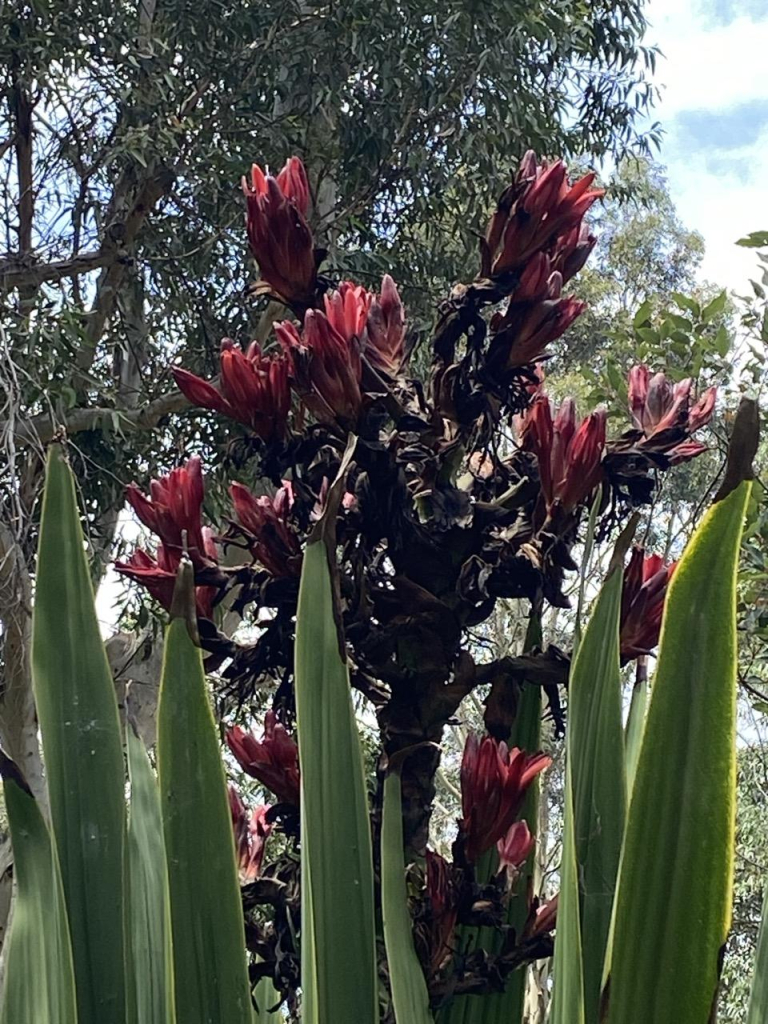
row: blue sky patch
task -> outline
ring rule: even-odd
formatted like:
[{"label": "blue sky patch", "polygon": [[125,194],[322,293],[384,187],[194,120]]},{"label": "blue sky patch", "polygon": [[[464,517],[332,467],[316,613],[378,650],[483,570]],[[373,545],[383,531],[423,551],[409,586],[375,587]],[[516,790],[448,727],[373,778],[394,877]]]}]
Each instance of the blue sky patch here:
[{"label": "blue sky patch", "polygon": [[740,17],[747,17],[753,20],[760,20],[766,16],[766,0],[701,0],[697,13],[701,15],[705,22],[712,25],[725,26]]},{"label": "blue sky patch", "polygon": [[768,105],[762,98],[741,103],[722,111],[690,110],[679,112],[673,120],[677,145],[692,151],[707,149],[727,150],[746,147],[756,142],[768,122]]}]

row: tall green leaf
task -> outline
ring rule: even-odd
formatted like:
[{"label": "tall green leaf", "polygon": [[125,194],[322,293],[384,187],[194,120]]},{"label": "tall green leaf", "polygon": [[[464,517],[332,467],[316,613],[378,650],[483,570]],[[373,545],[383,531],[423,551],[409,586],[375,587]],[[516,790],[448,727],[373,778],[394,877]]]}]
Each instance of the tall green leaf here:
[{"label": "tall green leaf", "polygon": [[627,787],[628,795],[632,792],[645,726],[645,721],[648,703],[649,691],[646,666],[644,660],[637,663],[636,678],[632,692],[630,706],[625,734],[626,738],[626,765]]},{"label": "tall green leaf", "polygon": [[[619,622],[622,584],[621,559],[614,558],[612,569],[595,605],[572,668],[569,685],[566,786],[570,790],[566,810],[568,830],[572,829],[577,877],[583,970],[584,1017],[591,1024],[598,1019],[601,983],[626,816],[625,752],[622,720],[619,648]],[[567,915],[573,891],[562,887],[558,910],[556,946],[561,948],[556,964],[567,970],[568,953],[560,926],[563,909]],[[565,1015],[569,1011],[564,1001],[557,1000]],[[555,989],[561,984],[555,975]]]},{"label": "tall green leaf", "polygon": [[433,1017],[429,1008],[429,997],[424,974],[413,944],[412,924],[408,906],[403,838],[401,783],[399,772],[392,770],[386,777],[384,785],[381,837],[381,891],[383,930],[388,963],[395,1024],[433,1024]]},{"label": "tall green leaf", "polygon": [[764,1024],[768,1017],[768,889],[766,889],[759,932],[755,965],[750,995],[747,1024]]},{"label": "tall green leaf", "polygon": [[607,988],[607,1020],[612,1024],[707,1024],[717,989],[721,952],[729,929],[733,863],[735,788],[736,574],[741,534],[751,483],[743,481],[712,506],[695,532],[672,579],[667,599],[657,668],[631,802],[617,898],[611,968]]},{"label": "tall green leaf", "polygon": [[574,835],[580,894],[580,912],[584,973],[585,1018],[587,1022],[597,1021],[603,968],[626,819],[626,788],[624,734],[622,724],[619,630],[622,583],[621,564],[617,561],[597,600],[575,660],[569,683],[567,755],[570,759],[573,807]]},{"label": "tall green leaf", "polygon": [[285,1020],[279,1008],[280,998],[270,978],[265,977],[259,980],[254,990],[254,998],[256,1005],[253,1024],[285,1024]]},{"label": "tall green leaf", "polygon": [[553,964],[554,984],[549,1024],[585,1024],[584,983],[584,972],[579,892],[579,883],[573,822],[574,816],[570,775],[570,765],[566,765],[564,824],[560,871],[560,884]]},{"label": "tall green leaf", "polygon": [[38,554],[32,649],[33,684],[44,749],[53,831],[61,871],[74,957],[79,1024],[123,1024],[125,1017],[123,918],[123,875],[125,814],[123,753],[115,690],[99,630],[72,474],[60,443],[49,447]]},{"label": "tall green leaf", "polygon": [[347,666],[336,622],[329,559],[334,549],[330,541],[314,540],[308,544],[304,557],[297,616],[295,681],[301,774],[302,896],[302,979],[304,1024],[350,1023],[373,1024],[378,1018],[372,855],[363,761],[351,697]]},{"label": "tall green leaf", "polygon": [[12,923],[5,951],[5,981],[0,1024],[77,1024],[73,961],[62,885],[56,851],[37,803],[11,762],[3,759],[4,793],[13,846],[16,893]]},{"label": "tall green leaf", "polygon": [[126,728],[128,764],[131,794],[127,841],[127,935],[129,972],[127,979],[128,1013],[129,1024],[173,1024],[175,1016],[169,885],[158,785],[143,744],[130,725]]},{"label": "tall green leaf", "polygon": [[[189,636],[187,620],[175,617],[167,630],[158,714],[158,770],[170,889],[176,1012],[178,1020],[187,1024],[252,1024],[252,1010],[245,956],[244,929],[226,784],[215,724],[208,697],[200,650]],[[183,563],[177,593],[191,593],[191,565]]]}]

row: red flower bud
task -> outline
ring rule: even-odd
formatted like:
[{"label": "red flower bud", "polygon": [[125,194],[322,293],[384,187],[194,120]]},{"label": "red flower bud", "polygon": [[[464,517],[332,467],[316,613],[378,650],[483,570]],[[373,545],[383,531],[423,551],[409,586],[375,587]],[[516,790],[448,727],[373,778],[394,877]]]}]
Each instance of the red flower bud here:
[{"label": "red flower bud", "polygon": [[540,904],[536,909],[532,921],[526,926],[525,933],[526,938],[532,937],[550,932],[555,928],[557,920],[557,914],[559,898],[559,893],[555,897]]},{"label": "red flower bud", "polygon": [[584,419],[575,434],[567,452],[565,475],[555,486],[556,496],[564,509],[572,509],[586,500],[596,488],[602,477],[602,458],[605,445],[606,431],[606,410],[596,410]]},{"label": "red flower bud", "polygon": [[[143,585],[153,598],[167,611],[171,610],[180,557],[169,552],[161,542],[154,558],[140,548],[136,549],[127,561],[114,563],[115,572]],[[217,593],[217,587],[197,586],[195,590],[197,616],[211,620],[213,614],[213,603]],[[203,536],[206,554],[211,562],[216,562],[217,554],[211,531],[207,528],[203,528]]]},{"label": "red flower bud", "polygon": [[511,882],[528,858],[535,845],[535,840],[525,821],[518,821],[513,824],[502,838],[497,843],[497,848],[499,859],[499,870],[506,870]]},{"label": "red flower bud", "polygon": [[548,297],[550,291],[549,284],[549,279],[552,272],[550,259],[545,253],[539,252],[533,256],[523,271],[518,285],[513,294],[512,299],[515,303],[536,301]]},{"label": "red flower bud", "polygon": [[224,339],[221,344],[220,363],[221,367],[220,390],[189,372],[180,368],[173,368],[172,372],[180,389],[194,405],[220,412],[249,427],[265,441],[285,438],[290,405],[289,362],[284,354],[264,356],[256,342],[249,347],[247,355],[229,339]]},{"label": "red flower bud", "polygon": [[528,755],[518,748],[508,749],[505,743],[499,742],[490,736],[485,736],[481,742],[475,734],[469,734],[465,747],[461,767],[462,817],[460,828],[465,844],[465,855],[471,864],[508,832],[520,810],[528,787],[538,773],[551,764],[551,758],[543,754]]},{"label": "red flower bud", "polygon": [[300,797],[300,781],[298,751],[295,741],[290,737],[282,724],[277,721],[274,711],[268,711],[265,717],[264,736],[260,743],[252,734],[244,731],[239,725],[227,730],[226,737],[227,744],[243,770],[273,792],[280,802],[298,806]]},{"label": "red flower bud", "polygon": [[635,547],[624,573],[620,622],[620,647],[622,659],[626,661],[647,654],[658,644],[667,588],[678,563],[665,564],[661,556],[653,554],[646,556],[644,549]]},{"label": "red flower bud", "polygon": [[185,466],[173,469],[168,476],[152,480],[150,484],[150,498],[146,497],[134,483],[126,487],[126,497],[141,522],[159,537],[171,557],[181,557],[185,542],[189,556],[196,567],[202,567],[208,563],[202,529],[201,511],[204,494],[201,460],[198,456],[192,456]]},{"label": "red flower bud", "polygon": [[288,519],[293,500],[291,484],[286,480],[273,497],[253,495],[245,486],[234,482],[230,487],[230,494],[239,524],[252,535],[251,551],[256,559],[276,578],[299,575],[301,568],[301,547],[299,539],[288,524]]},{"label": "red flower bud", "polygon": [[247,230],[252,253],[259,265],[262,278],[274,293],[288,304],[305,305],[312,301],[316,287],[316,262],[312,234],[306,220],[309,197],[309,189],[303,165],[296,157],[290,159],[276,179],[269,174],[265,175],[257,165],[253,165],[250,184],[243,178],[243,189],[247,202]]},{"label": "red flower bud", "polygon": [[169,567],[170,562],[162,545],[159,546],[157,560],[138,547],[126,562],[115,562],[114,568],[116,572],[138,582],[147,589],[150,594],[166,611],[170,611],[176,580],[176,570]]},{"label": "red flower bud", "polygon": [[605,444],[606,412],[600,409],[586,417],[577,428],[575,403],[569,398],[564,400],[553,423],[549,400],[544,392],[538,392],[524,418],[521,439],[522,448],[537,455],[542,492],[549,512],[557,505],[565,511],[571,511],[588,498],[600,481],[602,474],[602,457]]},{"label": "red flower bud", "polygon": [[275,331],[284,350],[290,354],[295,382],[302,400],[319,421],[327,423],[338,422],[347,427],[356,425],[362,404],[361,380],[362,370],[359,345],[356,338],[346,339],[334,328],[323,313],[310,308],[305,315],[303,331],[299,334],[294,324],[287,322],[275,325]]},{"label": "red flower bud", "polygon": [[373,297],[367,322],[367,345],[365,349],[366,357],[373,368],[390,376],[395,376],[401,369],[405,356],[405,337],[406,331],[403,305],[394,280],[388,274],[383,277],[380,295]]},{"label": "red flower bud", "polygon": [[692,433],[708,423],[711,419],[714,412],[717,392],[716,387],[712,386],[706,390],[698,401],[694,405],[691,409],[688,416],[688,430]]},{"label": "red flower bud", "polygon": [[569,232],[561,237],[553,261],[553,267],[561,272],[563,281],[566,282],[583,268],[597,241],[596,237],[590,233],[586,225],[582,223],[577,225]]},{"label": "red flower bud", "polygon": [[270,805],[258,805],[249,813],[246,809],[235,787],[230,784],[228,791],[230,810],[232,821],[239,874],[241,884],[250,883],[260,876],[267,839],[275,826],[267,821]]},{"label": "red flower bud", "polygon": [[359,339],[362,337],[373,296],[367,290],[348,281],[340,282],[338,290],[328,293],[324,297],[325,310],[328,321],[338,334],[348,342],[355,338]]},{"label": "red flower bud", "polygon": [[277,176],[277,183],[285,197],[293,201],[305,218],[308,214],[310,194],[308,181],[303,163],[298,157],[293,156],[289,158],[284,166]]}]

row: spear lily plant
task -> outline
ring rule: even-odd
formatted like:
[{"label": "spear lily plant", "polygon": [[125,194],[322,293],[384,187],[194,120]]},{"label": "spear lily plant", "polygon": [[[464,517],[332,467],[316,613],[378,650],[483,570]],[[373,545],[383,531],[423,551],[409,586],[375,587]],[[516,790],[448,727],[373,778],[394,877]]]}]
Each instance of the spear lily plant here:
[{"label": "spear lily plant", "polygon": [[[261,276],[251,294],[276,297],[287,309],[263,347],[224,341],[216,383],[177,367],[176,382],[193,404],[236,423],[229,515],[204,526],[202,462],[194,455],[148,488],[129,485],[126,499],[159,543],[154,556],[140,549],[118,567],[170,612],[161,685],[156,770],[129,722],[124,734],[97,624],[72,474],[60,441],[49,452],[36,581],[33,672],[51,804],[50,829],[15,764],[0,756],[18,875],[18,893],[0,1024],[271,1023],[286,1016],[303,1024],[522,1024],[528,965],[554,956],[552,1024],[707,1024],[729,921],[733,835],[736,654],[735,579],[756,438],[755,406],[742,405],[722,486],[674,571],[640,550],[630,555],[629,514],[646,512],[662,474],[703,450],[693,435],[714,415],[715,394],[637,367],[630,378],[631,425],[610,425],[600,408],[580,418],[570,397],[554,410],[542,386],[541,360],[583,308],[572,281],[596,242],[583,218],[602,194],[590,173],[571,183],[563,161],[545,162],[528,152],[490,218],[474,280],[457,285],[438,307],[426,380],[410,358],[412,334],[395,281],[385,275],[379,294],[326,275],[309,226],[311,179],[296,157],[274,178],[255,166],[245,187],[248,238]],[[608,572],[574,652],[548,645],[541,629],[547,607],[567,607],[576,569],[573,551],[586,537],[617,540]],[[566,736],[560,893],[544,892],[534,869],[538,789],[552,737]],[[481,700],[485,732],[467,737],[459,773],[461,812],[449,860],[428,846],[437,773],[448,735]],[[488,656],[475,641],[501,602],[514,603],[529,624],[522,648]],[[624,731],[621,662],[643,660],[659,639],[656,679]],[[246,800],[227,786],[218,729],[241,770],[272,792],[276,803],[246,810]],[[265,713],[261,740],[239,723]],[[361,705],[366,723],[365,758],[358,718]],[[237,614],[250,629],[230,630]]]}]

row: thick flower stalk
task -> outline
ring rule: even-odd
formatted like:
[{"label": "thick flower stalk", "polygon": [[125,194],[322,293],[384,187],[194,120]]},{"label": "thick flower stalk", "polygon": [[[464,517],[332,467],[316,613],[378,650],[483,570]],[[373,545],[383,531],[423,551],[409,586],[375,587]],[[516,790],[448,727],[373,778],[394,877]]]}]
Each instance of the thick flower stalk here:
[{"label": "thick flower stalk", "polygon": [[542,493],[549,516],[558,509],[568,513],[588,499],[602,479],[602,459],[605,446],[606,414],[604,410],[598,410],[585,417],[578,426],[575,403],[569,398],[565,399],[553,420],[549,398],[541,390],[534,399],[524,417],[521,434],[521,444],[524,450],[532,452],[537,458]]},{"label": "thick flower stalk", "polygon": [[252,882],[260,876],[266,847],[266,842],[274,827],[268,820],[269,805],[258,805],[248,812],[236,788],[230,784],[228,791],[230,810],[232,820],[239,877],[242,885]]},{"label": "thick flower stalk", "polygon": [[[292,315],[275,327],[276,353],[223,344],[219,379],[209,382],[177,370],[178,384],[192,401],[241,422],[255,437],[230,446],[239,479],[277,486],[259,497],[239,482],[230,487],[234,515],[224,541],[243,553],[242,563],[216,571],[199,564],[198,581],[216,581],[238,612],[264,625],[248,644],[207,627],[199,631],[202,645],[244,707],[256,693],[277,693],[260,739],[238,727],[227,730],[227,743],[244,771],[275,793],[274,817],[282,823],[286,850],[270,864],[269,877],[286,881],[285,900],[267,925],[261,913],[249,916],[248,941],[292,1008],[296,1000],[295,933],[301,899],[295,879],[300,781],[297,747],[284,726],[291,722],[296,654],[297,578],[321,519],[333,561],[334,625],[343,632],[342,650],[351,685],[371,702],[380,731],[381,751],[391,764],[400,754],[403,842],[409,862],[427,857],[426,893],[418,902],[417,932],[431,1004],[491,990],[524,961],[549,955],[554,908],[521,899],[514,909],[530,920],[487,939],[534,841],[519,814],[527,786],[550,760],[497,742],[514,727],[515,702],[509,698],[521,679],[544,692],[558,734],[565,729],[559,688],[567,683],[569,658],[556,649],[475,661],[472,630],[491,618],[498,599],[526,602],[537,619],[546,606],[565,607],[580,519],[601,485],[609,513],[599,523],[600,536],[613,529],[617,512],[649,502],[658,474],[699,444],[691,435],[712,414],[713,392],[696,401],[688,389],[635,373],[632,395],[635,429],[606,444],[606,412],[579,417],[570,398],[554,409],[542,388],[543,359],[584,307],[568,285],[596,243],[582,218],[601,193],[588,175],[570,186],[563,163],[541,164],[528,154],[489,226],[479,275],[456,286],[439,306],[429,376],[404,375],[407,346],[403,305],[393,279],[385,274],[378,295],[355,283],[319,277],[306,218],[309,194],[303,169],[293,160],[273,179],[256,169],[247,188],[250,236],[264,279],[260,291],[283,295]],[[462,812],[453,866],[426,851],[440,745],[445,726],[478,685],[486,691],[486,738],[469,737],[461,768]],[[129,568],[167,602],[172,555],[194,539],[194,517],[172,514],[170,497],[133,497],[162,541],[156,557],[137,553]],[[653,575],[641,574],[635,597],[629,580],[622,654],[650,649],[646,629],[655,616]],[[457,923],[484,930],[477,948],[469,951],[453,938]],[[505,452],[503,425],[518,416],[520,446]],[[500,873],[485,879],[484,854],[498,855]],[[310,793],[324,766],[314,758],[305,777]],[[186,490],[199,522],[202,486],[195,505],[193,472]],[[311,668],[316,651],[301,654]],[[333,754],[334,734],[323,739]]]},{"label": "thick flower stalk", "polygon": [[305,170],[300,160],[292,156],[276,178],[263,172],[258,165],[253,165],[250,183],[244,178],[242,184],[247,203],[246,223],[251,251],[259,266],[264,289],[286,303],[303,309],[310,305],[315,294],[317,273],[313,236],[306,219],[308,211],[310,194]]},{"label": "thick flower stalk", "polygon": [[650,653],[658,644],[667,589],[677,563],[666,564],[661,556],[656,554],[646,555],[644,549],[635,547],[624,573],[620,625],[620,648],[622,660],[627,661]]},{"label": "thick flower stalk", "polygon": [[290,408],[289,362],[284,353],[264,355],[258,343],[253,342],[245,353],[228,338],[221,341],[220,372],[218,387],[179,367],[171,368],[174,378],[181,391],[193,405],[221,413],[247,426],[265,442],[284,439],[286,433]]},{"label": "thick flower stalk", "polygon": [[237,521],[250,536],[250,549],[254,557],[276,578],[299,575],[301,567],[301,546],[299,538],[288,523],[293,500],[292,486],[289,481],[285,481],[272,497],[266,495],[256,496],[242,484],[234,483],[229,487]]},{"label": "thick flower stalk", "polygon": [[529,785],[539,773],[551,764],[551,758],[541,753],[530,755],[518,748],[508,749],[507,745],[487,735],[481,739],[471,732],[466,741],[461,768],[462,818],[460,824],[460,834],[464,842],[464,855],[471,864],[507,834],[519,813]]},{"label": "thick flower stalk", "polygon": [[227,731],[226,738],[227,744],[244,772],[259,781],[275,795],[280,802],[298,806],[300,797],[300,777],[297,745],[282,724],[278,722],[273,710],[266,713],[263,739],[260,741],[237,725]]}]

